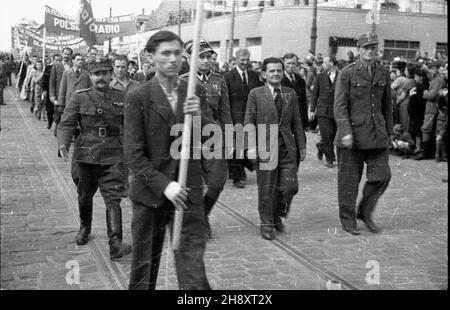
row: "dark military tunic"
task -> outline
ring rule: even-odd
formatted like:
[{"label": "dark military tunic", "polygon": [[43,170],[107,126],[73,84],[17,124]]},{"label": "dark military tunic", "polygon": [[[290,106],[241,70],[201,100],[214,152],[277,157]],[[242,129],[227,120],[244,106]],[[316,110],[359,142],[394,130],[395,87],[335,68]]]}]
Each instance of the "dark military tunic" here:
[{"label": "dark military tunic", "polygon": [[335,93],[334,114],[337,126],[337,131],[335,142],[338,147],[343,147],[341,141],[344,136],[351,134],[353,135],[353,149],[383,149],[389,147],[389,135],[394,135],[393,130],[392,107],[390,97],[390,83],[388,72],[380,65],[376,63],[372,79],[362,63],[359,59],[356,63],[348,65],[339,73]]},{"label": "dark military tunic", "polygon": [[109,89],[105,92],[101,92],[94,89],[88,88],[76,92],[69,104],[66,108],[60,124],[58,128],[58,146],[64,145],[69,148],[73,135],[73,131],[79,123],[81,128],[81,132],[74,142],[75,147],[72,159],[75,162],[105,166],[111,165],[119,163],[123,163],[123,132],[124,92],[116,89]]}]

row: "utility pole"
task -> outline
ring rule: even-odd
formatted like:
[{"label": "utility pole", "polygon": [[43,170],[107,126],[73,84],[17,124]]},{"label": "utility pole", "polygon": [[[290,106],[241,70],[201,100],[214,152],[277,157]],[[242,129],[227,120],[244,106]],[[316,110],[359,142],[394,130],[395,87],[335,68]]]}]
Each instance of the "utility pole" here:
[{"label": "utility pole", "polygon": [[378,9],[378,0],[373,0],[373,20],[371,30],[372,33],[376,33],[376,27],[377,17],[380,17],[376,14],[379,14]]},{"label": "utility pole", "polygon": [[182,14],[181,13],[182,5],[181,0],[179,0],[178,17],[178,35],[181,39],[181,18]]},{"label": "utility pole", "polygon": [[312,24],[310,40],[311,38],[311,44],[310,48],[311,52],[315,55],[316,51],[316,47],[317,31],[317,0],[313,0],[313,17]]},{"label": "utility pole", "polygon": [[231,59],[233,55],[234,41],[234,33],[235,15],[235,0],[232,0],[232,9],[231,20],[230,37],[229,46],[228,59],[225,60],[227,61]]},{"label": "utility pole", "polygon": [[[112,51],[112,37],[109,37],[109,44],[108,53],[111,53]],[[110,7],[110,18],[112,18],[112,7]]]}]

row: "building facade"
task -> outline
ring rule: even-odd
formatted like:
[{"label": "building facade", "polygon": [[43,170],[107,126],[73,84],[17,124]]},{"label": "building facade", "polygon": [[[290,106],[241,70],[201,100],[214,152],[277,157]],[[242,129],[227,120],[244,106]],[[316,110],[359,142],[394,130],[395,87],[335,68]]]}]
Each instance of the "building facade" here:
[{"label": "building facade", "polygon": [[[234,51],[238,48],[248,48],[252,53],[252,60],[261,60],[270,56],[281,56],[288,52],[293,52],[302,57],[306,56],[310,47],[310,38],[313,15],[311,6],[277,6],[256,10],[252,10],[237,13],[235,18],[234,37]],[[426,14],[381,10],[379,14],[379,23],[375,25],[380,42],[380,48],[388,59],[399,56],[409,59],[414,58],[417,51],[426,51],[431,57],[437,50],[446,51],[447,47],[447,16],[442,14]],[[348,50],[356,50],[356,38],[362,33],[371,31],[373,19],[370,18],[370,10],[345,8],[325,7],[319,7],[317,18],[317,33],[316,52],[324,55],[335,54],[338,59],[343,58]],[[229,14],[204,20],[202,37],[210,42],[219,54],[219,60],[226,61],[231,57],[228,53],[229,39],[231,31],[231,19]],[[182,24],[181,31],[181,36],[184,41],[193,38],[193,23]],[[179,28],[175,26],[161,27],[177,33]]]}]

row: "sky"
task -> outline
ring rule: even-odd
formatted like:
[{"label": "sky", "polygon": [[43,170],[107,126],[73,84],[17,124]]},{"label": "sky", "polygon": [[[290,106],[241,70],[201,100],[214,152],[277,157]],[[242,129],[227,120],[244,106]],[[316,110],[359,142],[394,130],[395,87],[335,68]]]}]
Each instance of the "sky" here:
[{"label": "sky", "polygon": [[[76,16],[79,6],[79,0],[13,0],[11,1],[2,1],[2,6],[0,12],[0,51],[9,51],[11,48],[11,27],[17,23],[23,18],[34,20],[39,23],[43,23],[45,15],[45,4],[70,16]],[[141,14],[143,8],[145,8],[145,13],[150,15],[150,12],[158,7],[162,0],[92,0],[92,5],[94,17],[99,18],[109,16],[109,8],[112,7],[112,16],[130,14]]]}]

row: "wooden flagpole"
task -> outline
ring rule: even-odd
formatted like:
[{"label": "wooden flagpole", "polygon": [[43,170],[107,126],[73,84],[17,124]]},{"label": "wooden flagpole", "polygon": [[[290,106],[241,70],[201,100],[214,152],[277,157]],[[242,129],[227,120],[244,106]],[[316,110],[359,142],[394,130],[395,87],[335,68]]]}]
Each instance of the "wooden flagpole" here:
[{"label": "wooden flagpole", "polygon": [[[194,27],[193,47],[189,75],[187,95],[187,99],[195,95],[197,63],[198,63],[199,45],[201,35],[203,14],[203,0],[197,0],[196,11],[196,17]],[[179,185],[183,188],[186,188],[186,182],[190,152],[190,148],[192,125],[192,114],[185,114],[182,140],[182,144],[180,164],[178,180]],[[180,243],[183,215],[183,211],[177,209],[175,212],[172,240],[172,250],[178,250]]]}]

